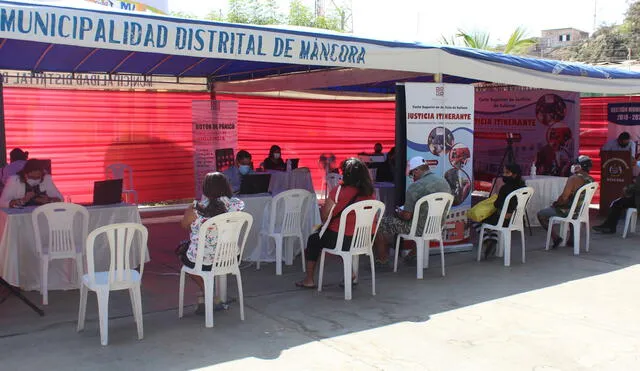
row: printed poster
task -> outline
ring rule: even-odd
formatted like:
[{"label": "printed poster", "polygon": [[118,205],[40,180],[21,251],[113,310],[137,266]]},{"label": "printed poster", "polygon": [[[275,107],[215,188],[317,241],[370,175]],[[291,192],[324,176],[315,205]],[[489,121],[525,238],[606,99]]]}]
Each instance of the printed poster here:
[{"label": "printed poster", "polygon": [[235,152],[237,145],[237,126],[238,106],[237,101],[216,101],[204,100],[204,101],[192,101],[193,144],[194,152],[195,182],[195,189],[196,199],[200,199],[202,195],[202,187],[203,181],[207,173],[216,171],[216,155],[215,150],[232,148]]},{"label": "printed poster", "polygon": [[477,87],[475,102],[475,170],[476,178],[489,181],[502,172],[501,164],[511,141],[515,162],[521,166],[525,175],[529,175],[532,163],[535,163],[537,175],[570,176],[571,162],[578,157],[579,143],[579,93],[546,90],[507,86],[489,87]]},{"label": "printed poster", "polygon": [[[426,160],[432,171],[446,179],[454,193],[454,203],[445,225],[445,243],[450,251],[456,248],[469,248],[470,227],[466,214],[471,205],[471,194],[473,186],[474,122],[474,87],[470,85],[434,83],[405,83],[407,121],[407,160],[420,155]],[[411,184],[412,179],[407,179],[407,186]]]}]

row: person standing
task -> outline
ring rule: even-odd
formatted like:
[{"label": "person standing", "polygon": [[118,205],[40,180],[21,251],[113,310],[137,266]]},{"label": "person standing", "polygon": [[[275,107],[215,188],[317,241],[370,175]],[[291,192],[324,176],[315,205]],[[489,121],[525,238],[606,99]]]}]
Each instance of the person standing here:
[{"label": "person standing", "polygon": [[630,151],[632,158],[635,158],[636,154],[636,143],[631,140],[631,135],[627,132],[623,132],[615,139],[613,139],[605,143],[601,149],[601,151]]}]

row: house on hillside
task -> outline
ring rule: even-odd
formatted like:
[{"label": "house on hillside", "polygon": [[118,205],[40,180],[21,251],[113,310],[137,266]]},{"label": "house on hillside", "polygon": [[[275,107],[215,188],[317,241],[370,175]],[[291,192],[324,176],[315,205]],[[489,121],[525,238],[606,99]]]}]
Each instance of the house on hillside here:
[{"label": "house on hillside", "polygon": [[542,35],[540,41],[541,47],[547,49],[562,47],[573,45],[589,38],[589,33],[573,28],[563,28],[557,29],[542,30]]}]

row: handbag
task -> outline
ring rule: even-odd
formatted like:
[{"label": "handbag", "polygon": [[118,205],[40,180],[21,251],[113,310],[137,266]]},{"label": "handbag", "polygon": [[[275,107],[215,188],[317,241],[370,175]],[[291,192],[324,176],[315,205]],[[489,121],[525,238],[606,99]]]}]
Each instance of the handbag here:
[{"label": "handbag", "polygon": [[482,222],[498,210],[494,205],[494,204],[497,199],[498,195],[494,195],[480,202],[471,208],[468,212],[468,217],[473,221],[478,222]]}]

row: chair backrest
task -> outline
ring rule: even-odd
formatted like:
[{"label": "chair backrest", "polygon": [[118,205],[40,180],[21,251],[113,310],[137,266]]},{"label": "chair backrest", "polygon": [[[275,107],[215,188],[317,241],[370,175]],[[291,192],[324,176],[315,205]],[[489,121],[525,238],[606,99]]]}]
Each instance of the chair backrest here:
[{"label": "chair backrest", "polygon": [[532,187],[523,187],[511,192],[506,198],[501,211],[497,226],[500,227],[504,227],[504,222],[507,217],[508,209],[512,199],[516,197],[517,203],[517,208],[513,211],[509,221],[508,227],[513,228],[524,229],[524,219],[527,205],[535,191]]},{"label": "chair backrest", "polygon": [[107,178],[112,179],[123,179],[124,186],[124,190],[134,190],[133,179],[133,171],[130,165],[120,163],[110,164],[106,169],[107,171]]},{"label": "chair backrest", "polygon": [[431,237],[441,237],[444,225],[448,215],[454,199],[453,195],[445,192],[438,192],[430,194],[419,199],[415,206],[409,236],[416,236],[417,229],[422,205],[426,202],[428,206],[427,216],[425,222],[422,232],[422,237],[427,240]]},{"label": "chair backrest", "polygon": [[[302,229],[302,225],[312,197],[311,193],[302,189],[292,189],[279,194],[272,199],[271,205],[269,225],[269,233],[281,232],[284,236],[301,234]],[[282,216],[278,215],[278,210],[282,211]]]},{"label": "chair backrest", "polygon": [[200,226],[199,233],[199,238],[194,269],[198,271],[202,270],[202,264],[204,256],[204,248],[211,233],[216,233],[217,236],[214,256],[213,269],[216,274],[237,273],[239,261],[243,253],[247,238],[253,223],[253,219],[252,215],[245,212],[228,212],[216,216],[207,220]]},{"label": "chair backrest", "polygon": [[[41,216],[44,216],[48,228],[47,253],[51,258],[60,258],[73,257],[78,253],[82,253],[82,245],[85,241],[88,231],[89,212],[86,208],[79,205],[68,203],[59,202],[44,205],[36,208],[32,213],[32,221],[35,233],[36,248],[42,256],[43,251],[43,247],[41,231]],[[80,234],[80,238],[76,240],[76,235],[73,228],[78,225],[79,221]],[[76,216],[80,216],[80,220],[76,221]]]},{"label": "chair backrest", "polygon": [[591,203],[593,197],[599,186],[595,181],[590,183],[586,184],[577,190],[567,217],[571,219],[583,221],[589,221],[589,207]]},{"label": "chair backrest", "polygon": [[331,173],[326,176],[326,178],[327,192],[331,192],[332,190],[333,189],[339,185],[341,180],[342,180],[342,176],[340,174],[332,173]]},{"label": "chair backrest", "polygon": [[339,230],[336,244],[336,248],[341,249],[343,244],[346,228],[346,222],[348,217],[351,213],[355,213],[355,226],[350,248],[350,252],[355,255],[367,253],[371,253],[373,246],[373,242],[385,210],[385,204],[376,200],[367,200],[354,203],[348,207],[341,213]]},{"label": "chair backrest", "polygon": [[144,271],[144,266],[147,250],[148,231],[146,227],[141,224],[135,223],[120,223],[105,226],[95,229],[88,235],[86,245],[87,271],[90,283],[95,283],[95,266],[94,251],[97,238],[103,234],[106,238],[106,245],[109,249],[109,260],[108,281],[109,285],[115,285],[132,281],[132,271],[131,262],[134,237],[138,234],[139,250],[140,276],[142,276]]}]

